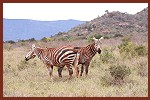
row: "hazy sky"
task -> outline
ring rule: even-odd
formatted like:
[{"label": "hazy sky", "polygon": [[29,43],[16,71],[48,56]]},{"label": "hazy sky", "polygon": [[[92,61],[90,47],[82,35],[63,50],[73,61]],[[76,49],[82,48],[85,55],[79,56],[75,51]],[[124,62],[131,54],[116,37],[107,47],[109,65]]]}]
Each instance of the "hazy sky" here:
[{"label": "hazy sky", "polygon": [[126,12],[130,14],[134,14],[142,10],[147,7],[148,7],[148,3],[3,3],[3,18],[16,19],[25,19],[42,20],[46,21],[57,20],[62,20],[73,19],[85,21],[89,21],[95,18],[99,15],[100,16],[104,14],[106,9],[107,10],[111,12],[111,11],[115,11]]}]

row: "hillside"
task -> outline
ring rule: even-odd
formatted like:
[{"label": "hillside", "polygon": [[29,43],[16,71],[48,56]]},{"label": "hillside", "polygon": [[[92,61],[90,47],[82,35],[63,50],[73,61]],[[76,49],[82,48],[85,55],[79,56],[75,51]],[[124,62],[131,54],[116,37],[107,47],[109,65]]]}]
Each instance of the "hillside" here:
[{"label": "hillside", "polygon": [[147,34],[148,32],[148,8],[145,8],[145,9],[133,15],[132,14],[124,13],[118,11],[114,11],[112,12],[106,11],[106,13],[100,17],[98,17],[92,20],[77,26],[68,31],[68,32],[62,35],[67,36],[72,36],[77,37],[75,36],[82,37],[86,37],[93,34],[108,35],[113,34],[123,34],[123,35],[135,33],[142,33]]},{"label": "hillside", "polygon": [[19,39],[20,40],[25,39],[34,38],[38,40],[44,37],[49,37],[54,35],[58,33],[59,32],[65,32],[72,28],[73,27],[74,27],[82,23],[84,23],[84,21],[72,20],[73,19],[67,20],[50,21],[40,21],[24,19],[5,19],[4,17],[3,22],[3,32],[4,36],[3,39],[4,41],[13,40],[15,41]]}]

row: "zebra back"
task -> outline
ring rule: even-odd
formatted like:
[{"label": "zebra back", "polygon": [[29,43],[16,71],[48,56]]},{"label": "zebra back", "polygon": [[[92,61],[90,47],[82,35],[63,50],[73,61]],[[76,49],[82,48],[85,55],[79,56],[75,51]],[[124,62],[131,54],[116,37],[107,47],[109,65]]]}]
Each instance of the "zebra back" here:
[{"label": "zebra back", "polygon": [[35,53],[36,51],[37,56],[47,64],[53,65],[56,66],[62,66],[66,65],[70,66],[70,65],[74,64],[74,60],[75,60],[77,54],[77,50],[75,50],[71,47],[63,46],[64,47],[56,48],[48,48],[44,49],[40,48],[36,48]]},{"label": "zebra back", "polygon": [[79,56],[79,64],[85,63],[86,61],[90,61],[96,53],[97,52],[95,46],[94,48],[95,43],[91,43],[93,44],[89,44],[88,46],[84,47],[73,47],[78,50]]}]

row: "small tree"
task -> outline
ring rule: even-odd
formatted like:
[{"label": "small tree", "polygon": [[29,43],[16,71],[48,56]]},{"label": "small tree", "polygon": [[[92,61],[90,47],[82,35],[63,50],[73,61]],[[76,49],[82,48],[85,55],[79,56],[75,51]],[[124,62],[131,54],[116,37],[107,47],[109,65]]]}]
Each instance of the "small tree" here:
[{"label": "small tree", "polygon": [[148,54],[148,52],[145,46],[141,45],[140,46],[136,46],[134,49],[137,53],[139,56],[143,56]]},{"label": "small tree", "polygon": [[131,42],[129,38],[125,38],[121,41],[123,42],[118,46],[120,54],[121,54],[123,58],[131,58],[136,56],[137,55],[134,49],[135,48],[135,44],[132,42]]},{"label": "small tree", "polygon": [[8,40],[10,41],[6,41],[6,43],[14,44],[15,42],[12,40]]},{"label": "small tree", "polygon": [[130,68],[125,65],[121,65],[117,64],[119,65],[111,65],[109,69],[111,75],[114,79],[115,81],[119,81],[119,83],[121,79],[121,81],[124,80],[125,77],[130,75],[131,74],[131,70],[129,69]]},{"label": "small tree", "polygon": [[26,40],[30,42],[36,41],[35,38],[31,38],[31,39]]}]

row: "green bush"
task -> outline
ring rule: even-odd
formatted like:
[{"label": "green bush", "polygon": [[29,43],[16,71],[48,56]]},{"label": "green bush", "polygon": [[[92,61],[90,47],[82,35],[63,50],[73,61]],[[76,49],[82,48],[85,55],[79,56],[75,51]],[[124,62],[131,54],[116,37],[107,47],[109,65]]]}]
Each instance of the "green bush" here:
[{"label": "green bush", "polygon": [[103,36],[99,34],[95,34],[94,37],[98,39],[99,39]]},{"label": "green bush", "polygon": [[143,56],[148,54],[148,52],[145,46],[142,45],[138,46],[133,43],[134,42],[131,42],[129,38],[125,38],[121,41],[123,42],[118,46],[120,54],[124,57],[122,58],[127,58],[125,57],[130,58],[137,56]]},{"label": "green bush", "polygon": [[111,35],[104,35],[104,39],[109,39],[114,37]]},{"label": "green bush", "polygon": [[8,43],[13,44],[16,42],[12,40],[7,41],[4,43]]},{"label": "green bush", "polygon": [[119,51],[124,57],[135,57],[137,53],[135,52],[134,47],[135,49],[135,44],[134,44],[131,42],[126,42],[124,43],[119,46],[118,45]]},{"label": "green bush", "polygon": [[33,38],[25,40],[31,42],[36,41],[35,38]]},{"label": "green bush", "polygon": [[35,38],[29,38],[31,39],[23,40],[18,40],[18,42],[35,42],[36,41]]},{"label": "green bush", "polygon": [[41,41],[46,42],[52,41],[54,39],[50,38],[43,37],[41,40]]},{"label": "green bush", "polygon": [[119,37],[123,37],[123,35],[121,34],[116,34],[113,36],[114,38]]},{"label": "green bush", "polygon": [[92,42],[93,41],[93,37],[96,37],[94,38],[98,39],[102,37],[102,35],[94,33],[93,33],[89,35],[85,38],[89,41],[87,42]]},{"label": "green bush", "polygon": [[130,75],[131,74],[131,70],[129,69],[130,68],[125,65],[121,65],[117,64],[119,65],[111,65],[109,68],[110,73],[111,75],[114,79],[114,80],[118,81],[116,80],[123,80],[125,77]]},{"label": "green bush", "polygon": [[122,43],[118,46],[119,50],[120,53],[123,58],[131,58],[136,56],[137,54],[134,49],[135,48],[135,44],[129,40],[131,39],[129,38],[123,38],[122,41]]},{"label": "green bush", "polygon": [[[99,38],[104,37],[104,39],[109,39],[115,37],[111,34],[107,35],[103,35],[95,33],[92,33],[86,37],[86,40],[87,38],[88,42],[92,42],[93,41],[93,37],[98,38],[96,39],[101,39]],[[118,36],[119,38],[119,35]],[[121,37],[121,36],[120,35],[120,37]]]},{"label": "green bush", "polygon": [[113,85],[119,85],[119,86],[123,84],[125,81],[125,77],[129,76],[131,74],[131,70],[126,65],[122,65],[116,64],[118,65],[113,65],[109,66],[109,69],[107,70],[106,71],[104,75],[104,76],[101,77],[100,80],[102,86],[106,86],[107,87]]},{"label": "green bush", "polygon": [[145,46],[139,45],[141,46],[136,46],[134,49],[136,53],[140,56],[147,55],[148,53],[148,52]]},{"label": "green bush", "polygon": [[113,55],[112,51],[105,49],[103,49],[101,55],[100,53],[100,58],[103,63],[111,63],[116,61],[117,59],[116,60],[114,53]]},{"label": "green bush", "polygon": [[122,40],[122,42],[131,42],[131,39],[128,37],[124,37]]},{"label": "green bush", "polygon": [[66,37],[61,37],[57,40],[62,41],[68,41],[68,38]]}]

